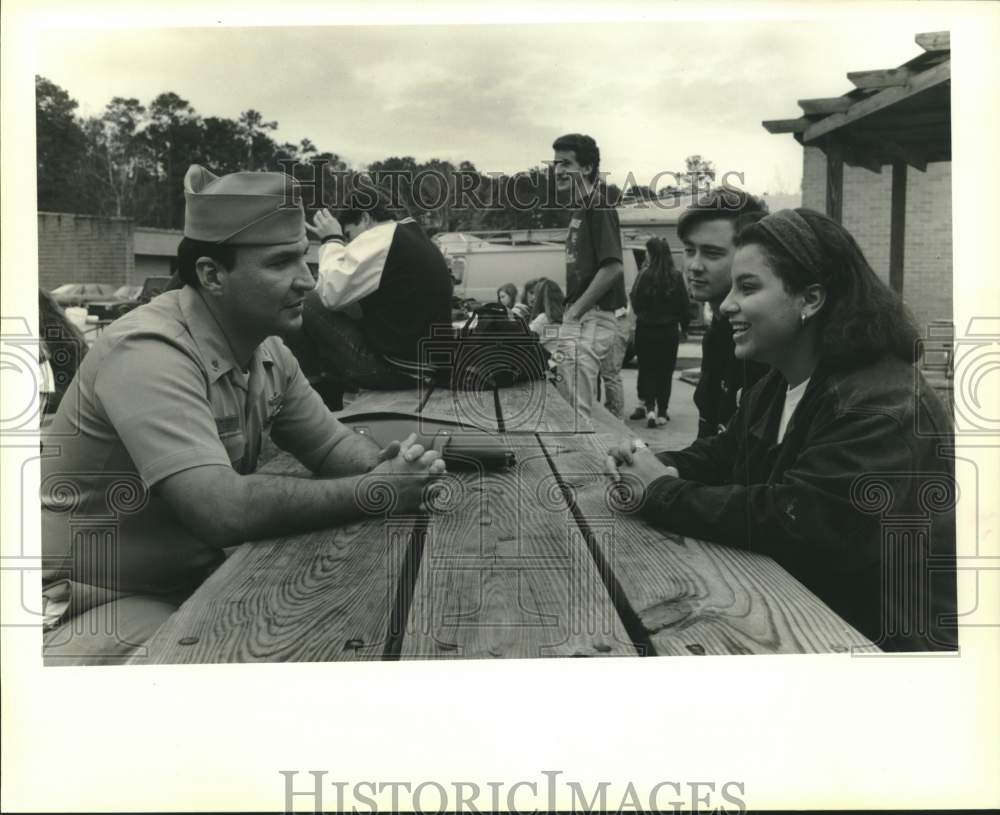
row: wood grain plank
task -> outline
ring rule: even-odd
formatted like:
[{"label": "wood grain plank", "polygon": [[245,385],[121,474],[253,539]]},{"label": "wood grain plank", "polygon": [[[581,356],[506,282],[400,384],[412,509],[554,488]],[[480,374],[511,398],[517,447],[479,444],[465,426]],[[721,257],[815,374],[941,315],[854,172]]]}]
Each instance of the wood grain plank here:
[{"label": "wood grain plank", "polygon": [[578,416],[554,386],[542,380],[517,383],[510,387],[498,389],[501,415],[505,432],[514,433],[569,434],[580,432],[593,432],[593,423],[586,417]]},{"label": "wood grain plank", "polygon": [[361,394],[336,415],[342,421],[356,415],[370,413],[392,413],[405,414],[456,423],[465,424],[492,431],[497,431],[495,400],[492,391],[451,391],[445,387],[437,387],[430,391],[420,389],[397,391],[368,391]]},{"label": "wood grain plank", "polygon": [[436,387],[420,410],[420,415],[432,419],[438,419],[496,432],[498,428],[495,398],[493,391],[453,391],[445,387]]},{"label": "wood grain plank", "polygon": [[239,548],[160,629],[132,664],[325,661],[381,659],[413,519],[399,517],[387,521],[381,516],[363,522],[291,538],[246,544]]},{"label": "wood grain plank", "polygon": [[609,482],[603,471],[603,454],[613,436],[578,436],[570,439],[542,440],[560,474],[573,489],[578,508],[623,591],[625,600],[637,615],[657,654],[818,653],[879,650],[769,557],[663,532],[634,517],[615,510],[609,496]]},{"label": "wood grain plank", "polygon": [[546,459],[534,438],[505,434],[504,440],[517,450],[518,466],[507,471],[462,476],[461,486],[453,493],[450,510],[433,516],[403,641],[402,658],[521,658],[567,656],[637,655],[615,610]]},{"label": "wood grain plank", "polygon": [[425,393],[416,388],[408,390],[378,391],[362,391],[355,397],[345,404],[344,409],[336,413],[337,418],[363,413],[382,412],[416,414]]},{"label": "wood grain plank", "polygon": [[312,477],[311,471],[291,454],[278,448],[268,438],[263,444],[261,459],[266,452],[268,455],[267,462],[257,468],[257,474],[283,475],[301,477]]}]

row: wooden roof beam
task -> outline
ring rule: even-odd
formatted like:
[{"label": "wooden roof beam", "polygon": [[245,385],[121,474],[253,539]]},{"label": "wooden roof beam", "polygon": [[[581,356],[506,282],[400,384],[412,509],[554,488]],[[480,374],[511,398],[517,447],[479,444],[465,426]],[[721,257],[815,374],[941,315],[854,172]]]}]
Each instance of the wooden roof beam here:
[{"label": "wooden roof beam", "polygon": [[903,162],[922,172],[926,172],[927,160],[922,152],[909,146],[900,144],[890,139],[880,137],[876,139],[865,138],[857,142],[859,149],[870,153],[888,156],[893,160]]},{"label": "wooden roof beam", "polygon": [[769,132],[773,134],[790,133],[800,133],[805,131],[813,122],[813,120],[803,117],[795,119],[788,119],[768,120],[762,122],[763,127]]},{"label": "wooden roof beam", "polygon": [[832,113],[843,112],[850,108],[857,100],[844,96],[839,97],[803,99],[797,101],[804,114],[811,115],[823,115]]},{"label": "wooden roof beam", "polygon": [[876,174],[881,174],[883,161],[879,157],[860,149],[850,147],[844,151],[844,160],[847,165],[854,167],[862,167]]},{"label": "wooden roof beam", "polygon": [[879,89],[906,85],[913,74],[906,68],[891,69],[875,70],[852,72],[847,72],[847,77],[858,89]]},{"label": "wooden roof beam", "polygon": [[936,32],[920,33],[915,36],[915,43],[928,52],[950,51],[950,32],[946,31]]},{"label": "wooden roof beam", "polygon": [[881,149],[898,160],[903,162],[921,172],[926,172],[928,162],[922,153],[909,147],[902,145],[890,140],[881,140],[880,145]]},{"label": "wooden roof beam", "polygon": [[890,87],[852,105],[850,109],[844,112],[832,114],[812,124],[803,132],[803,141],[809,142],[859,120],[866,116],[889,107],[899,102],[950,80],[950,59],[930,69],[913,75],[906,85],[899,87]]}]

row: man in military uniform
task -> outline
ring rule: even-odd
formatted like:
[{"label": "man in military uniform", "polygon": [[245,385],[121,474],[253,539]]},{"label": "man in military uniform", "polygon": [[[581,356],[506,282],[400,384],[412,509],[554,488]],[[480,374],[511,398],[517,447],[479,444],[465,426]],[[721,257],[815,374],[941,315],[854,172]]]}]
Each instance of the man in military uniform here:
[{"label": "man in military uniform", "polygon": [[[100,664],[121,662],[131,654],[225,558],[225,548],[246,541],[337,525],[362,516],[355,494],[361,476],[372,471],[390,480],[401,512],[418,509],[425,484],[445,470],[439,455],[407,440],[382,450],[339,423],[307,383],[296,361],[278,336],[301,328],[303,299],[316,286],[304,258],[308,249],[302,205],[296,201],[293,179],[279,173],[237,173],[219,178],[197,165],[185,177],[185,236],[177,250],[183,288],[163,294],[110,325],[85,358],[43,440],[42,511],[46,664]],[[264,432],[321,478],[311,479],[255,474]]]}]

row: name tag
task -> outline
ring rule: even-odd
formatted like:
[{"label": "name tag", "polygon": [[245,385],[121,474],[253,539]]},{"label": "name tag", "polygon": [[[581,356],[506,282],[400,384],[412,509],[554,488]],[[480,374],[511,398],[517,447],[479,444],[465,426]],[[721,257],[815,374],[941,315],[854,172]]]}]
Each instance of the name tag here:
[{"label": "name tag", "polygon": [[237,432],[240,430],[240,421],[237,415],[227,416],[216,419],[217,431],[221,435]]}]

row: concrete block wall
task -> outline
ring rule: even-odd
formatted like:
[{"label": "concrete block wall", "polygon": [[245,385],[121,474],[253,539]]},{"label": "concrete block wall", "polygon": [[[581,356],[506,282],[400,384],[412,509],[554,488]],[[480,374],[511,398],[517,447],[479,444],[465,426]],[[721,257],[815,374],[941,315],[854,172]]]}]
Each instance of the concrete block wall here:
[{"label": "concrete block wall", "polygon": [[64,283],[77,282],[90,282],[123,285],[132,278],[134,269],[133,229],[131,220],[126,218],[108,218],[75,214],[39,212],[38,217],[38,275],[40,287],[50,290]]},{"label": "concrete block wall", "polygon": [[[929,164],[925,173],[910,167],[907,172],[906,235],[904,249],[904,298],[924,332],[932,320],[952,320],[952,207],[950,162]],[[876,273],[887,283],[889,278],[889,250],[892,168],[886,165],[878,175],[866,169],[844,166],[843,223],[855,237]],[[826,212],[826,157],[819,148],[809,147],[804,150],[803,179],[803,206]]]}]

